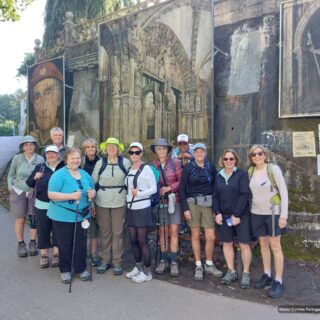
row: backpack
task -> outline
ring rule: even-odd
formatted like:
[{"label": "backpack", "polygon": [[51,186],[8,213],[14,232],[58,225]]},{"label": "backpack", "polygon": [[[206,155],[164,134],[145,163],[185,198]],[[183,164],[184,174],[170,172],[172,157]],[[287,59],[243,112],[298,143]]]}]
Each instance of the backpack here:
[{"label": "backpack", "polygon": [[[119,194],[120,193],[126,188],[125,185],[121,186],[114,186],[110,187],[106,186],[101,186],[99,183],[100,177],[102,173],[106,168],[108,164],[108,157],[103,157],[102,160],[102,164],[98,173],[98,181],[95,185],[95,190],[98,191],[99,189],[112,188],[120,188]],[[120,154],[118,157],[118,165],[125,175],[126,177],[130,168],[127,170],[124,165],[123,162],[123,158]]]},{"label": "backpack", "polygon": [[[277,192],[278,193],[273,196],[272,196],[270,200],[271,204],[275,205],[280,204],[281,200],[279,192],[278,187],[274,178],[273,171],[273,164],[271,163],[267,163],[267,174],[269,180],[270,180],[273,190],[274,188]],[[254,166],[250,166],[248,170],[249,181],[251,180],[254,170]]]},{"label": "backpack", "polygon": [[[189,162],[191,165],[191,170],[190,174],[194,176],[198,176],[199,177],[201,182],[209,182],[210,184],[213,183],[214,179],[214,174],[212,174],[213,168],[211,164],[208,160],[209,159],[205,158],[204,163],[204,167],[200,169],[199,168],[196,164],[195,160],[193,159]],[[199,173],[204,173],[204,175],[200,176],[200,174]],[[201,172],[200,171],[200,170],[204,170]]]}]

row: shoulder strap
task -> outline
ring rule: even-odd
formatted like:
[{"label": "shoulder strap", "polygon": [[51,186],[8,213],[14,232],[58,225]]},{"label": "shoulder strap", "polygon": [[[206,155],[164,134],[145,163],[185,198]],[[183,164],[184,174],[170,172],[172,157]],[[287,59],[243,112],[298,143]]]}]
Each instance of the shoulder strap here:
[{"label": "shoulder strap", "polygon": [[145,165],[146,164],[142,163],[134,176],[133,180],[133,184],[134,188],[137,188],[137,180]]},{"label": "shoulder strap", "polygon": [[278,187],[274,178],[273,171],[273,164],[271,163],[267,163],[267,174],[270,181],[272,185],[278,193]]},{"label": "shoulder strap", "polygon": [[253,174],[254,168],[255,167],[251,166],[248,168],[248,175],[250,181],[251,179]]},{"label": "shoulder strap", "polygon": [[173,159],[169,159],[169,161],[168,161],[170,165],[174,172],[176,172],[175,164],[174,163]]},{"label": "shoulder strap", "polygon": [[123,156],[119,155],[118,158],[118,164],[120,168],[123,172],[126,176],[128,171],[125,167],[123,161]]},{"label": "shoulder strap", "polygon": [[102,164],[98,173],[98,179],[107,166],[108,162],[108,158],[107,157],[103,158],[105,157],[102,157]]}]

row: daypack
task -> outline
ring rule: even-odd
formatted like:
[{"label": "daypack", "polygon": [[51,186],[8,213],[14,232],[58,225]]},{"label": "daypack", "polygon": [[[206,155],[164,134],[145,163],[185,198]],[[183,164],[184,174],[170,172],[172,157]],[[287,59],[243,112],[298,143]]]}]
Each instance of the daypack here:
[{"label": "daypack", "polygon": [[[274,188],[277,192],[278,193],[271,197],[270,202],[271,204],[275,205],[280,204],[281,200],[278,187],[274,178],[273,171],[273,164],[271,163],[267,163],[267,176],[270,181],[273,189]],[[254,166],[250,166],[248,170],[249,181],[251,180],[254,170]]]},{"label": "daypack", "polygon": [[[106,168],[108,164],[108,157],[103,157],[102,160],[102,164],[100,169],[98,173],[98,181],[95,185],[95,190],[98,191],[99,189],[112,188],[120,188],[119,193],[121,193],[126,187],[125,185],[121,186],[101,186],[99,183],[100,177],[102,173]],[[125,177],[130,169],[130,168],[127,170],[124,165],[123,162],[123,158],[120,154],[118,157],[118,165],[125,175]]]},{"label": "daypack", "polygon": [[[191,170],[190,174],[194,176],[198,176],[201,182],[206,182],[213,183],[214,177],[213,173],[212,175],[212,170],[213,168],[207,158],[204,161],[204,167],[200,169],[193,158],[190,162],[192,167],[191,166]],[[206,175],[201,175],[198,173],[203,173]]]}]

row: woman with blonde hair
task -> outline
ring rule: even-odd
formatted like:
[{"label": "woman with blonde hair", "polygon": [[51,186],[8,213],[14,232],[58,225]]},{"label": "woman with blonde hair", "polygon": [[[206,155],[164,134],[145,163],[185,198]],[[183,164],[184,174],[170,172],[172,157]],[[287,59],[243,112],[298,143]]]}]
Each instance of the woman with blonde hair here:
[{"label": "woman with blonde hair", "polygon": [[[284,287],[282,278],[283,274],[284,259],[281,244],[281,236],[286,230],[288,214],[288,192],[284,178],[280,168],[274,164],[268,163],[268,150],[260,145],[253,145],[249,151],[249,159],[250,167],[248,171],[250,180],[250,189],[252,194],[251,219],[253,236],[258,237],[260,245],[264,272],[259,281],[255,282],[254,286],[257,290],[268,286],[272,286],[267,295],[273,298],[278,298],[282,296],[284,292]],[[274,256],[275,279],[273,280],[271,276],[271,257],[270,248]]]},{"label": "woman with blonde hair", "polygon": [[234,256],[233,241],[235,237],[238,240],[241,252],[241,256],[243,265],[243,271],[239,287],[245,289],[250,287],[250,282],[249,269],[251,261],[251,251],[250,244],[251,240],[250,225],[249,196],[250,192],[249,187],[249,182],[247,172],[239,168],[240,162],[240,158],[234,149],[225,149],[220,157],[219,164],[222,168],[219,172],[214,183],[213,202],[213,206],[215,214],[215,220],[217,224],[217,230],[223,243],[223,251],[227,264],[228,270],[221,280],[221,283],[228,285],[237,280],[238,276],[234,266]]}]

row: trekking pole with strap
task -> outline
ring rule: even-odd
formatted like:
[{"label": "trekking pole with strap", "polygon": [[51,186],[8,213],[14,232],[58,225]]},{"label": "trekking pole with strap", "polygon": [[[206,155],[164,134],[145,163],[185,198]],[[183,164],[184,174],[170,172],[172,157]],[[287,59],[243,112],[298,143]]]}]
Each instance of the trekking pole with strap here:
[{"label": "trekking pole with strap", "polygon": [[90,274],[90,280],[92,283],[92,265],[91,261],[92,255],[92,231],[93,233],[92,226],[92,211],[91,213],[92,205],[92,198],[89,198],[90,214],[90,218],[89,216],[90,221],[89,234],[90,232],[89,241],[89,256]]},{"label": "trekking pole with strap", "polygon": [[[74,263],[75,247],[76,238],[77,226],[77,221],[79,212],[79,208],[80,200],[76,200],[76,215],[74,229],[73,242],[72,251],[71,268],[71,277],[69,287],[69,293],[71,293],[72,284],[73,276]],[[78,192],[81,192],[81,190],[78,190]]]}]

